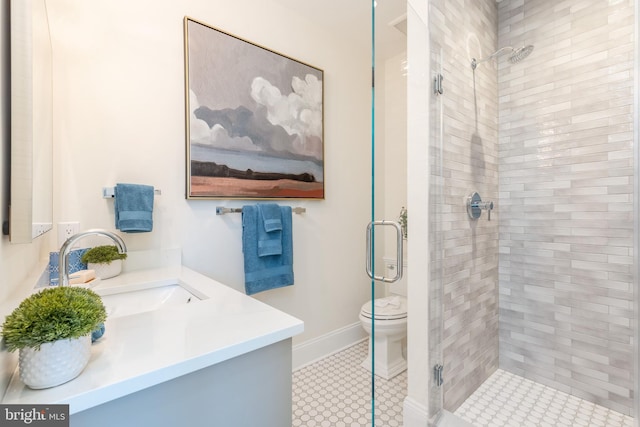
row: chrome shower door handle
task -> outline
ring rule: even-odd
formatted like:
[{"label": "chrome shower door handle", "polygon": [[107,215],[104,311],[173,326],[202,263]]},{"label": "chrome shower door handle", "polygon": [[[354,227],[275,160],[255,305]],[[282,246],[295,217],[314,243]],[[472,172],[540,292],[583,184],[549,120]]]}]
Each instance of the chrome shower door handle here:
[{"label": "chrome shower door handle", "polygon": [[[373,279],[387,283],[392,283],[402,278],[403,272],[403,238],[402,227],[398,222],[385,220],[380,220],[378,221],[373,221],[368,224],[366,231],[366,271],[368,276]],[[373,274],[373,251],[372,247],[373,237],[373,233],[375,225],[389,226],[393,226],[396,230],[397,247],[396,266],[396,273],[394,277],[390,278]]]}]

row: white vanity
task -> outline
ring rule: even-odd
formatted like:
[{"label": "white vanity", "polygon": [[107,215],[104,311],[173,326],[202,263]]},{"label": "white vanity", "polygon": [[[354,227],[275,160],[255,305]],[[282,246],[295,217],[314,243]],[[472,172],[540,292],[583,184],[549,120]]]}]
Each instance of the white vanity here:
[{"label": "white vanity", "polygon": [[92,346],[91,360],[81,375],[68,383],[50,389],[30,390],[19,379],[16,367],[1,403],[69,404],[72,426],[201,426],[291,426],[291,338],[303,331],[304,322],[187,268],[178,266],[172,268],[153,268],[129,272],[100,283],[93,288],[99,295],[118,294],[116,299],[107,297],[105,305],[111,311],[110,304],[123,305],[117,299],[128,298],[124,291],[138,291],[130,296],[145,299],[145,289],[180,285],[179,294],[169,291],[166,304],[147,311],[148,306],[137,302],[118,313],[118,306],[106,321],[106,334]]}]

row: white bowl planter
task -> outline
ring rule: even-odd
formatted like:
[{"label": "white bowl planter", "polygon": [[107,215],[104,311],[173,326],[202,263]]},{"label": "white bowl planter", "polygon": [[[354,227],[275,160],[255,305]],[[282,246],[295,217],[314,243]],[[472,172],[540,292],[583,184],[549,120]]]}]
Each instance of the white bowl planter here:
[{"label": "white bowl planter", "polygon": [[122,270],[122,260],[113,260],[110,264],[102,263],[93,263],[89,262],[86,267],[95,271],[96,276],[103,280],[109,278],[114,277],[120,274]]},{"label": "white bowl planter", "polygon": [[19,369],[20,379],[29,387],[33,389],[41,389],[53,387],[67,382],[75,378],[81,373],[88,363],[91,355],[91,334],[79,338],[59,340],[54,342],[41,344],[39,351],[28,347],[19,350]]}]

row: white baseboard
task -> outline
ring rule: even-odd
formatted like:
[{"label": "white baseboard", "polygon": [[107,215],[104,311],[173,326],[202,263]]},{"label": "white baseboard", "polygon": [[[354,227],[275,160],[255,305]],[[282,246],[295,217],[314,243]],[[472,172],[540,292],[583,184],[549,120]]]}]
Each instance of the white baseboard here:
[{"label": "white baseboard", "polygon": [[473,427],[475,426],[445,410],[443,410],[442,415],[437,425],[439,427]]},{"label": "white baseboard", "polygon": [[344,349],[368,338],[368,334],[363,330],[360,321],[315,338],[293,346],[293,361],[292,365],[293,371],[297,370],[307,365]]},{"label": "white baseboard", "polygon": [[403,406],[403,427],[421,427],[428,426],[429,424],[428,408],[409,396],[404,399]]},{"label": "white baseboard", "polygon": [[448,411],[442,410],[439,417],[433,420],[429,420],[428,408],[421,404],[411,397],[407,396],[404,401],[403,408],[403,427],[422,427],[426,426],[433,427],[435,422],[436,427],[474,427],[473,425],[456,416]]}]

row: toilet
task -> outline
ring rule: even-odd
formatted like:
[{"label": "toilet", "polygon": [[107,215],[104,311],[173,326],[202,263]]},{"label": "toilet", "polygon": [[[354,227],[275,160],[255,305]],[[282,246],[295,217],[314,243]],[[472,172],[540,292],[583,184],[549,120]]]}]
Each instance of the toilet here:
[{"label": "toilet", "polygon": [[[390,379],[406,370],[407,364],[403,349],[407,331],[407,267],[405,262],[403,269],[403,277],[396,282],[387,284],[387,297],[374,299],[374,308],[369,300],[362,306],[359,317],[363,328],[369,335],[369,346],[368,355],[362,363],[363,367],[370,371],[372,367],[372,348],[375,347],[375,374],[385,379]],[[384,258],[386,277],[395,277],[395,259]],[[371,330],[372,311],[376,312],[374,321],[375,335],[372,343]]]}]

